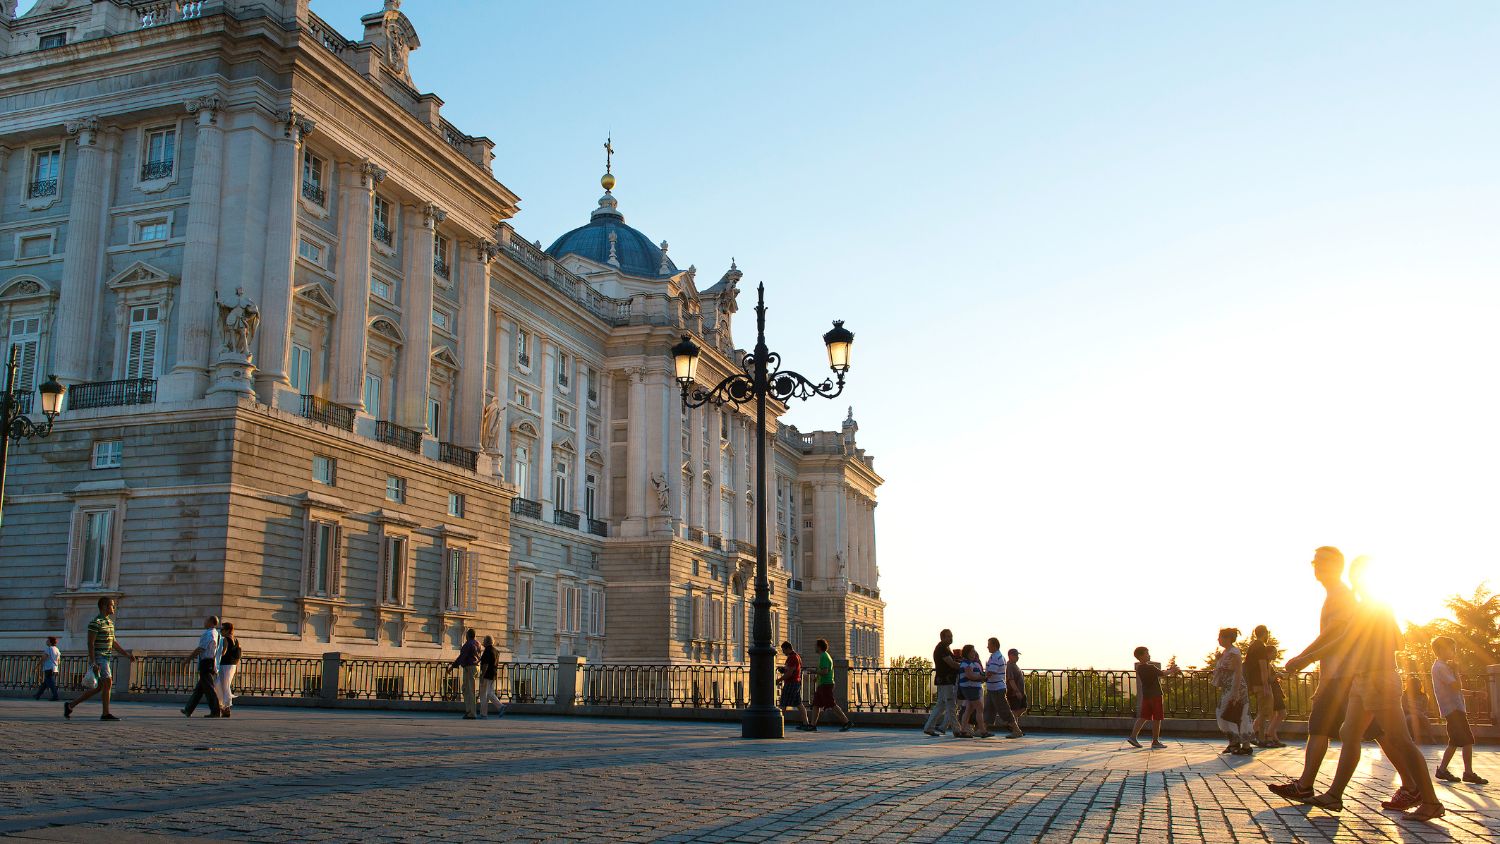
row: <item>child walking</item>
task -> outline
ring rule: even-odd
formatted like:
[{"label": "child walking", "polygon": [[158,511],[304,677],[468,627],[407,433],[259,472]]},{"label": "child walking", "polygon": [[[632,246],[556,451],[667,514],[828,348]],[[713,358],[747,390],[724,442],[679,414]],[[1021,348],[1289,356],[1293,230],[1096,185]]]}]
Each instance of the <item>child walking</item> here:
[{"label": "child walking", "polygon": [[1219,631],[1218,642],[1222,649],[1213,672],[1213,684],[1222,693],[1215,713],[1218,726],[1229,738],[1229,744],[1223,752],[1239,755],[1251,755],[1253,751],[1249,742],[1253,730],[1248,707],[1248,687],[1244,676],[1242,655],[1235,643],[1239,636],[1239,630],[1235,628],[1226,628]]},{"label": "child walking", "polygon": [[1152,724],[1152,749],[1161,749],[1167,746],[1160,741],[1164,712],[1164,698],[1161,682],[1162,676],[1180,676],[1181,670],[1174,665],[1164,670],[1159,663],[1151,661],[1149,649],[1142,645],[1134,650],[1139,707],[1138,716],[1126,742],[1135,748],[1142,748],[1137,736],[1148,721]]},{"label": "child walking", "polygon": [[1460,777],[1455,776],[1447,769],[1456,751],[1460,751],[1464,770],[1461,781],[1484,786],[1489,782],[1473,771],[1472,762],[1474,737],[1468,721],[1462,685],[1453,664],[1457,654],[1455,640],[1446,636],[1439,636],[1430,643],[1436,658],[1431,670],[1431,683],[1441,713],[1447,724],[1448,742],[1435,775],[1437,779],[1452,782],[1460,781]]}]

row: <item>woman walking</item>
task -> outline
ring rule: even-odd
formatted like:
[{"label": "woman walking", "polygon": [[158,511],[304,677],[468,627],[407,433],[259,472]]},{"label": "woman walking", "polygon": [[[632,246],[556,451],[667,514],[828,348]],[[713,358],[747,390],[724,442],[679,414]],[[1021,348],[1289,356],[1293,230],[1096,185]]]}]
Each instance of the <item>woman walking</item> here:
[{"label": "woman walking", "polygon": [[1218,644],[1224,648],[1216,662],[1213,674],[1213,684],[1221,693],[1216,712],[1217,726],[1229,736],[1229,744],[1223,752],[1249,756],[1253,752],[1248,738],[1252,735],[1252,726],[1249,714],[1248,687],[1244,675],[1242,654],[1235,645],[1240,630],[1233,628],[1226,628],[1219,631]]},{"label": "woman walking", "polygon": [[224,621],[221,625],[221,643],[217,683],[221,717],[230,718],[233,699],[232,685],[241,656],[241,646],[234,632],[234,625]]},{"label": "woman walking", "polygon": [[971,643],[963,646],[959,664],[958,697],[962,708],[959,715],[957,737],[974,737],[983,738],[991,736],[984,721],[981,693],[986,676],[983,664],[980,660],[975,647]]},{"label": "woman walking", "polygon": [[51,700],[55,702],[59,699],[57,683],[57,677],[60,661],[60,652],[57,646],[58,641],[57,637],[49,636],[43,652],[43,662],[42,667],[43,679],[33,699],[40,700],[42,694],[49,689],[51,690]]},{"label": "woman walking", "polygon": [[489,711],[489,706],[492,701],[498,707],[497,717],[505,715],[505,706],[496,692],[498,673],[498,652],[494,644],[493,637],[486,635],[483,640],[483,651],[480,658],[480,697],[478,707],[478,719],[485,719]]}]

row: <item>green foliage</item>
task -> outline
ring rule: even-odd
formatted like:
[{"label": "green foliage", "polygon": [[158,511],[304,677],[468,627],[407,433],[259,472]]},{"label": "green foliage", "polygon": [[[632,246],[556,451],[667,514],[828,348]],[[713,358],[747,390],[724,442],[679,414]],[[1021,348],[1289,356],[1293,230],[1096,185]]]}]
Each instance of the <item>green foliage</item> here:
[{"label": "green foliage", "polygon": [[1500,595],[1489,590],[1487,582],[1482,582],[1468,597],[1456,593],[1444,602],[1452,617],[1434,619],[1424,624],[1407,624],[1405,640],[1406,669],[1427,673],[1434,659],[1430,645],[1431,639],[1441,634],[1453,638],[1457,644],[1459,672],[1468,676],[1483,676],[1487,665],[1500,663]]},{"label": "green foliage", "polygon": [[922,656],[896,656],[889,659],[889,666],[892,668],[904,668],[917,669],[931,671],[935,667],[929,658]]}]

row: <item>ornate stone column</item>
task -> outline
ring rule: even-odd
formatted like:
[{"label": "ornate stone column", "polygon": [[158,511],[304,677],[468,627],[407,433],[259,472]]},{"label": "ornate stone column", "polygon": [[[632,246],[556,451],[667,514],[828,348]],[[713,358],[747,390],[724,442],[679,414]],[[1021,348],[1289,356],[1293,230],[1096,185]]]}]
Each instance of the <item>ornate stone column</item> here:
[{"label": "ornate stone column", "polygon": [[163,398],[167,401],[188,401],[202,397],[208,387],[208,370],[214,345],[216,317],[217,267],[223,175],[223,132],[219,124],[219,101],[217,97],[201,97],[185,102],[186,111],[196,116],[196,136],[191,189],[179,295],[178,322],[175,363],[163,386]]},{"label": "ornate stone column", "polygon": [[[663,463],[670,496],[668,513],[674,514],[677,521],[672,523],[672,531],[677,534],[681,533],[676,524],[686,525],[689,517],[685,504],[683,472],[683,453],[684,411],[681,401],[674,401],[673,382],[668,381],[662,388],[667,401],[666,440]],[[690,453],[688,463],[691,468]]]},{"label": "ornate stone column", "polygon": [[[488,266],[496,254],[494,242],[480,239],[465,256],[460,280],[459,351],[461,364],[457,402],[454,419],[456,441],[464,447],[478,450],[481,446],[481,426],[485,397],[485,378],[488,350],[490,307]],[[429,229],[427,240],[426,265],[430,282],[432,272],[432,233]],[[429,291],[428,320],[430,326],[430,295]]]},{"label": "ornate stone column", "polygon": [[705,529],[705,500],[702,469],[704,446],[703,426],[702,419],[705,412],[703,408],[689,409],[687,422],[689,433],[688,483],[690,483],[689,508],[690,512],[684,516],[689,526],[701,530]]},{"label": "ornate stone column", "polygon": [[553,454],[554,434],[555,380],[555,366],[556,346],[550,337],[539,336],[539,350],[538,364],[541,374],[538,401],[538,411],[540,418],[538,463],[541,469],[538,478],[541,487],[538,496],[542,509],[541,519],[550,522],[555,505],[553,488],[555,470]]},{"label": "ornate stone column", "polygon": [[739,413],[732,416],[731,435],[737,437],[739,441],[736,446],[735,509],[735,540],[742,542],[753,542],[757,541],[753,534],[754,528],[747,511],[747,504],[752,494],[751,454],[754,432],[752,428],[753,423]]},{"label": "ornate stone column", "polygon": [[73,185],[67,225],[67,246],[63,264],[58,307],[58,327],[54,358],[59,380],[70,385],[90,380],[91,353],[98,345],[93,335],[94,317],[101,284],[98,276],[102,237],[101,227],[106,205],[108,154],[99,144],[99,120],[94,116],[66,123],[67,132],[76,139],[76,164],[73,169]]},{"label": "ornate stone column", "polygon": [[487,390],[494,400],[495,428],[492,440],[489,433],[481,431],[482,444],[489,457],[490,473],[497,478],[505,477],[504,467],[509,447],[506,421],[509,396],[509,359],[510,347],[504,327],[503,314],[493,299],[490,310],[491,328],[490,354],[494,359],[494,374]]},{"label": "ornate stone column", "polygon": [[445,212],[430,203],[426,207],[405,206],[403,215],[405,264],[400,298],[403,320],[403,331],[406,338],[398,365],[397,399],[394,416],[398,425],[418,431],[425,430],[430,381],[432,338],[432,303],[434,275],[434,228],[447,217]]},{"label": "ornate stone column", "polygon": [[[292,322],[291,318],[295,278],[295,249],[297,209],[301,178],[301,153],[304,140],[314,129],[314,122],[293,111],[278,113],[278,124],[282,132],[275,142],[272,157],[272,184],[265,245],[265,266],[262,284],[261,322],[256,360],[255,391],[261,403],[275,405],[277,391],[289,389],[288,362]],[[288,409],[296,410],[296,397],[288,391]]]},{"label": "ornate stone column", "polygon": [[337,319],[334,365],[334,400],[339,404],[358,410],[363,410],[366,359],[373,202],[375,188],[386,177],[386,171],[367,161],[359,164],[339,163],[340,204],[337,295],[339,311]]},{"label": "ornate stone column", "polygon": [[649,481],[647,470],[647,438],[649,434],[646,418],[646,398],[645,373],[638,368],[628,370],[629,388],[627,418],[628,432],[627,439],[626,496],[626,519],[624,524],[626,535],[640,536],[646,533],[647,502],[646,497]]},{"label": "ornate stone column", "polygon": [[[715,405],[704,405],[707,416],[708,431],[706,440],[709,453],[709,482],[707,492],[707,533],[714,535],[722,535],[722,484],[722,461],[721,416],[726,410]],[[726,540],[731,537],[720,536]]]}]

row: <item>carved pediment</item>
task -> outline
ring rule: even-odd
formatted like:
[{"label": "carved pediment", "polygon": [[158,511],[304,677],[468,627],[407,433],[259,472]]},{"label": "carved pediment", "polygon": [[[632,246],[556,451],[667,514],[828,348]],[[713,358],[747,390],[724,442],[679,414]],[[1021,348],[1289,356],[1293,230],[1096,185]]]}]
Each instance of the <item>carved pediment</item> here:
[{"label": "carved pediment", "polygon": [[537,437],[537,430],[529,421],[520,421],[512,427],[513,432],[524,436]]},{"label": "carved pediment", "polygon": [[57,292],[40,279],[33,276],[19,276],[0,283],[0,300],[12,301],[57,296]]},{"label": "carved pediment", "polygon": [[336,315],[338,311],[337,305],[332,297],[322,284],[314,282],[297,287],[294,292],[295,296],[303,302],[317,310],[329,315]]},{"label": "carved pediment", "polygon": [[602,464],[603,458],[601,452],[597,450],[590,451],[586,457],[587,462]]},{"label": "carved pediment", "polygon": [[393,321],[384,317],[375,317],[369,321],[369,330],[397,344],[404,344],[405,340],[404,335],[397,324]]},{"label": "carved pediment", "polygon": [[445,346],[440,346],[431,353],[431,362],[453,370],[458,370],[461,365],[451,349]]},{"label": "carved pediment", "polygon": [[118,292],[138,288],[148,288],[177,283],[177,279],[167,272],[142,261],[136,261],[107,281],[107,287]]},{"label": "carved pediment", "polygon": [[570,438],[564,438],[554,444],[554,450],[570,453],[576,453],[576,450]]}]

